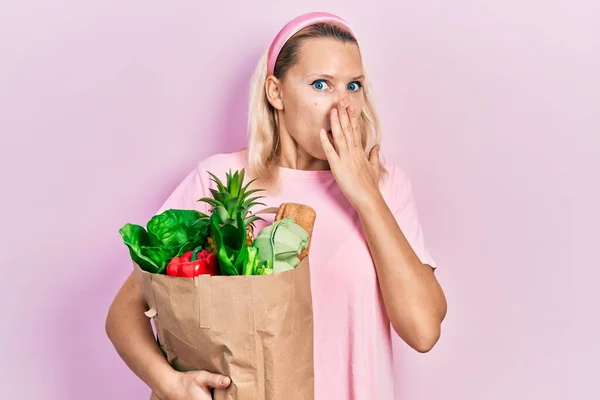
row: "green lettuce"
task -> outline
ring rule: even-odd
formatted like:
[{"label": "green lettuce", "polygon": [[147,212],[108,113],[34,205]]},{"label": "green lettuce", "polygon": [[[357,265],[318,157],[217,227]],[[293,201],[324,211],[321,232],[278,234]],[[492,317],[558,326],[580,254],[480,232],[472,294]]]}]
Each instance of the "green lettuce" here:
[{"label": "green lettuce", "polygon": [[197,247],[205,244],[209,226],[209,219],[207,215],[195,210],[186,210],[170,209],[151,218],[147,224],[146,229],[139,225],[127,223],[119,231],[125,244],[128,248],[131,257],[143,270],[153,273],[164,273],[166,266],[171,259]]}]

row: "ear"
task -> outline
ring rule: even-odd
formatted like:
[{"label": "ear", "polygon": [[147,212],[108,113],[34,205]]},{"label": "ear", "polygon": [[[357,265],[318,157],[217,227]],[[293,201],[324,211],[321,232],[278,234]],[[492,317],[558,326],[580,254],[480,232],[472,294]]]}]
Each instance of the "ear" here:
[{"label": "ear", "polygon": [[280,111],[283,110],[282,85],[281,81],[272,75],[266,78],[265,87],[265,91],[267,98],[269,102],[275,109]]}]

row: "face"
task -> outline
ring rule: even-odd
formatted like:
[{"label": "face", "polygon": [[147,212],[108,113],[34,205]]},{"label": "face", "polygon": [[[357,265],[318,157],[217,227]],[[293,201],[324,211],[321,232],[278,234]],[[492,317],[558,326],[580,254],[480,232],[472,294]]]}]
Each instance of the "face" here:
[{"label": "face", "polygon": [[319,133],[322,128],[331,133],[330,112],[342,99],[360,113],[364,105],[364,94],[363,89],[364,79],[362,62],[358,46],[353,43],[344,43],[338,40],[317,38],[305,40],[301,43],[298,63],[291,67],[282,81],[276,84],[280,101],[271,102],[278,111],[280,124],[280,138],[283,152],[286,146],[296,146],[300,157],[327,160],[320,141]]}]

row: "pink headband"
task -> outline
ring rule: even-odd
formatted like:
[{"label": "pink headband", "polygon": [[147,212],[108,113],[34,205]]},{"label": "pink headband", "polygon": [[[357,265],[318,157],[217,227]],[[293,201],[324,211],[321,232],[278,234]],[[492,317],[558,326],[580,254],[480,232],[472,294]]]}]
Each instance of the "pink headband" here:
[{"label": "pink headband", "polygon": [[313,12],[298,16],[286,24],[277,35],[271,44],[269,49],[267,63],[267,75],[272,75],[274,72],[275,64],[278,56],[285,43],[295,34],[301,30],[309,26],[321,23],[325,23],[334,25],[345,30],[357,38],[353,31],[341,17],[333,14],[322,12]]}]

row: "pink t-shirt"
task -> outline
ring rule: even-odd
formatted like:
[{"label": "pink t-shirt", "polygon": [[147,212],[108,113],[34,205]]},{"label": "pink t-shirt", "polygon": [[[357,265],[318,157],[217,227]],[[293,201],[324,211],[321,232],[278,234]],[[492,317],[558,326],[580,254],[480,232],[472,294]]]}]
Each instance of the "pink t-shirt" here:
[{"label": "pink t-shirt", "polygon": [[[269,207],[277,207],[285,201],[310,205],[317,214],[312,237],[310,252],[314,323],[315,400],[394,400],[392,347],[391,336],[394,332],[385,311],[373,262],[357,215],[338,187],[331,171],[307,171],[279,168],[282,185],[280,194],[260,200]],[[217,154],[199,162],[197,166],[174,191],[158,212],[171,208],[196,209],[206,213],[209,206],[196,200],[210,195],[209,188],[215,188],[207,172],[208,170],[224,181],[226,172],[246,168],[245,151],[226,154]],[[407,239],[423,263],[437,267],[426,249],[409,180],[404,172],[395,165],[387,165],[389,176],[381,185],[381,191]],[[268,215],[256,224],[257,231],[274,218]]]}]

